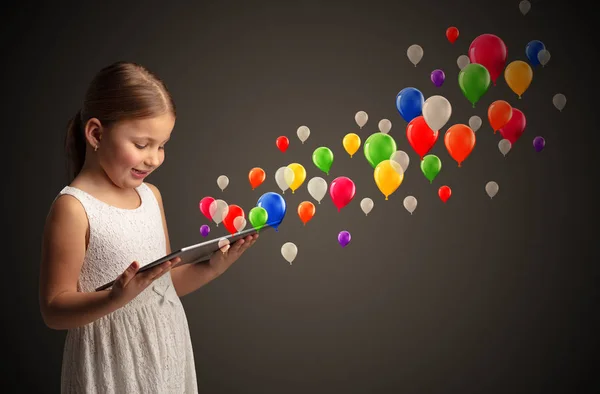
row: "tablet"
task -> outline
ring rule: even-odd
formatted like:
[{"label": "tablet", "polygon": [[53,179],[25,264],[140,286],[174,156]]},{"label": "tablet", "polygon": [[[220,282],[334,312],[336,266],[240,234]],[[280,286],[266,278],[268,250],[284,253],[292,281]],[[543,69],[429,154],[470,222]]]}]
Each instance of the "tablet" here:
[{"label": "tablet", "polygon": [[[229,244],[233,245],[238,240],[257,233],[256,228],[250,228],[237,233],[224,236],[200,243],[179,249],[140,268],[137,273],[143,272],[155,266],[177,257],[182,260],[172,267],[170,269],[183,265],[209,261],[213,253],[220,250],[222,246]],[[96,291],[101,291],[111,287],[115,282],[114,280],[97,288]],[[267,224],[258,231],[260,235],[265,231],[273,227]]]}]

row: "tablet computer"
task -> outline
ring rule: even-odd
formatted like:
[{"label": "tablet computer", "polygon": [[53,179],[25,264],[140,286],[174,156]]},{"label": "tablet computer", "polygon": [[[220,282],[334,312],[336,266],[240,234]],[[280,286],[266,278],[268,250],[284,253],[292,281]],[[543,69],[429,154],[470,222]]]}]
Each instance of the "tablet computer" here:
[{"label": "tablet computer", "polygon": [[[172,269],[178,266],[209,261],[213,253],[220,251],[221,247],[228,244],[232,245],[240,239],[250,235],[254,235],[258,232],[260,234],[269,229],[274,228],[270,225],[266,224],[258,230],[254,228],[246,229],[236,233],[224,236],[200,243],[181,248],[165,256],[145,265],[138,270],[138,273],[143,272],[155,266],[177,257],[182,260],[170,268]],[[97,288],[96,291],[101,291],[110,288],[115,282],[114,280]]]}]

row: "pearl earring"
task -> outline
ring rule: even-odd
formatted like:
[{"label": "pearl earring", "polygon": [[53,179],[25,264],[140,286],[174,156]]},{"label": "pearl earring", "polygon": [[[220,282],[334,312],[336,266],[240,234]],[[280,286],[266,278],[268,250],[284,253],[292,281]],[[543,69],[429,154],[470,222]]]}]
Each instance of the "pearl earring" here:
[{"label": "pearl earring", "polygon": [[95,146],[94,149],[95,153],[97,151],[98,147],[99,146]]}]

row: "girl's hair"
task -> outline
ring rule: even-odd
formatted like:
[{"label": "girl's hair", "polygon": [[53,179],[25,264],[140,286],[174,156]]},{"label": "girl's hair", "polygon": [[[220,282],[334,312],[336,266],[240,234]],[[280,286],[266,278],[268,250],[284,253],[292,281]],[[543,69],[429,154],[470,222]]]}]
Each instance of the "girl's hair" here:
[{"label": "girl's hair", "polygon": [[157,116],[170,112],[176,117],[176,112],[174,102],[164,82],[157,76],[141,65],[131,62],[120,61],[108,66],[100,70],[92,80],[86,92],[81,108],[69,122],[65,140],[65,149],[67,157],[67,168],[69,181],[76,177],[81,170],[85,161],[86,141],[84,134],[84,128],[89,118],[97,118],[103,126],[109,128],[117,122],[124,120],[139,119]]}]

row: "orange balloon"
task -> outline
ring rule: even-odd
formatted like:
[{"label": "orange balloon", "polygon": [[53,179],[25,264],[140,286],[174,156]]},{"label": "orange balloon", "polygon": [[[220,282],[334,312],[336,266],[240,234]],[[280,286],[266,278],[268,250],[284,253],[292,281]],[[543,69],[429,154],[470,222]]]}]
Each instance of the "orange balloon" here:
[{"label": "orange balloon", "polygon": [[252,169],[251,169],[249,173],[249,181],[251,185],[253,190],[257,187],[261,185],[264,181],[266,177],[265,171],[262,168],[256,167]]},{"label": "orange balloon", "polygon": [[461,167],[461,163],[466,159],[475,147],[476,139],[475,134],[469,126],[462,124],[455,124],[446,131],[444,139],[445,145],[451,157],[458,162],[458,166]]},{"label": "orange balloon", "polygon": [[314,215],[316,210],[315,206],[312,202],[308,201],[303,201],[305,202],[300,203],[298,207],[298,214],[302,222],[305,224],[310,220],[312,219]]},{"label": "orange balloon", "polygon": [[494,131],[494,134],[500,129],[506,125],[512,116],[512,106],[507,102],[503,100],[497,100],[490,104],[488,111],[488,119],[491,126]]}]

